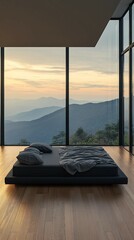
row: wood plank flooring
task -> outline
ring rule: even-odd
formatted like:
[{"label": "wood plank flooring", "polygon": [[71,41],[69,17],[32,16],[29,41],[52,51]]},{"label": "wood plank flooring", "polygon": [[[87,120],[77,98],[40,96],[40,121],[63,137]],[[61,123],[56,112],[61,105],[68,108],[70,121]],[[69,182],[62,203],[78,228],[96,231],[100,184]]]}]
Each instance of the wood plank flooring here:
[{"label": "wood plank flooring", "polygon": [[0,152],[0,240],[134,240],[134,157],[130,155],[127,151],[122,148],[116,147],[105,147],[105,149],[113,158],[128,177],[129,185],[103,186],[64,186],[25,186],[5,185],[3,180],[15,161],[15,157],[20,150],[25,147],[1,147]]}]

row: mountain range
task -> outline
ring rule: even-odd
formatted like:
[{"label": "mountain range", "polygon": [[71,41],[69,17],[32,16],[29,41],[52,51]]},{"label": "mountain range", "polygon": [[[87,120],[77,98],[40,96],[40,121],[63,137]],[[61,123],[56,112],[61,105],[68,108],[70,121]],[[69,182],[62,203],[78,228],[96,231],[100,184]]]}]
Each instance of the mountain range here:
[{"label": "mountain range", "polygon": [[[25,139],[29,142],[44,142],[51,143],[54,136],[60,133],[60,131],[65,131],[65,108],[62,108],[55,111],[35,120],[29,121],[22,121],[16,122],[10,121],[6,121],[5,126],[5,144],[17,144],[22,140],[20,139]],[[99,130],[104,129],[106,124],[117,123],[119,116],[119,99],[98,103],[75,104],[71,104],[69,108],[69,125],[70,137],[80,126],[89,134],[95,134]]]},{"label": "mountain range", "polygon": [[[11,118],[9,117],[15,115],[21,112],[24,112],[33,110],[39,108],[51,107],[56,106],[61,107],[65,107],[65,99],[61,99],[50,97],[40,97],[42,98],[34,99],[6,99],[5,104],[5,111],[6,119],[7,119]],[[81,100],[70,99],[70,104],[82,104],[86,102],[87,101]]]},{"label": "mountain range", "polygon": [[8,120],[13,121],[31,121],[42,117],[56,111],[57,110],[61,109],[62,108],[57,106],[53,106],[51,107],[39,108],[31,110],[31,111],[22,112],[8,117]]}]

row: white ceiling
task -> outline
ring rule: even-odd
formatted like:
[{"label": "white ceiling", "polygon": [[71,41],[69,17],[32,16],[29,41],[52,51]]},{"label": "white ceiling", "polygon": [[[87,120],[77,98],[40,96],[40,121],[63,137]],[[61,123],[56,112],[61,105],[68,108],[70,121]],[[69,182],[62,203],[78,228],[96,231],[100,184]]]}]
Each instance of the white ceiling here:
[{"label": "white ceiling", "polygon": [[0,46],[47,46],[61,46],[75,46],[79,47],[88,46],[95,46],[98,40],[120,1],[120,0],[53,0],[0,0]]}]

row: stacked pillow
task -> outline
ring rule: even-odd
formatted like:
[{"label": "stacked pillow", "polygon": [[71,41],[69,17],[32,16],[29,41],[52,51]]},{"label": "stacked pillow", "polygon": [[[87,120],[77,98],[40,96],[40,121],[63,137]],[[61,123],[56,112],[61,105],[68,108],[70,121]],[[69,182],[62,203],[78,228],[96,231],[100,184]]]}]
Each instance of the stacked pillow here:
[{"label": "stacked pillow", "polygon": [[38,143],[34,143],[32,144],[28,147],[23,150],[25,151],[21,151],[17,157],[18,161],[22,164],[29,165],[39,165],[43,163],[42,154],[45,153],[50,153],[52,152],[52,148],[51,146],[47,144]]},{"label": "stacked pillow", "polygon": [[51,146],[47,144],[37,143],[33,143],[29,146],[37,149],[41,152],[46,153],[51,153],[52,151],[52,147]]}]

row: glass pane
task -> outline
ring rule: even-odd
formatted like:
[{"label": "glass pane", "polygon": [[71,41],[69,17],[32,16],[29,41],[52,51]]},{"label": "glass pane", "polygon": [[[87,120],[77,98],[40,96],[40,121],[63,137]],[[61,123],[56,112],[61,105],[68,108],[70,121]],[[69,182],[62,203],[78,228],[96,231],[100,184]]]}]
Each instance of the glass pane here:
[{"label": "glass pane", "polygon": [[128,47],[129,45],[129,12],[127,12],[123,19],[123,47],[124,49]]},{"label": "glass pane", "polygon": [[134,3],[132,6],[132,42],[134,42]]},{"label": "glass pane", "polygon": [[129,53],[127,52],[124,56],[124,84],[123,82],[124,86],[124,144],[125,148],[129,150]]},{"label": "glass pane", "polygon": [[27,145],[32,142],[46,142],[46,143],[59,145],[65,144],[65,69],[65,48],[5,48],[5,120],[5,144],[14,145]]},{"label": "glass pane", "polygon": [[70,144],[75,145],[81,144],[88,145],[118,145],[118,132],[119,110],[119,91],[118,60],[118,29],[118,21],[110,21],[97,44],[94,48],[70,48]]},{"label": "glass pane", "polygon": [[133,135],[133,150],[132,148],[133,152],[134,155],[134,47],[132,50],[132,78],[133,92],[132,105],[132,116],[133,118],[132,125],[133,133],[132,131]]}]

